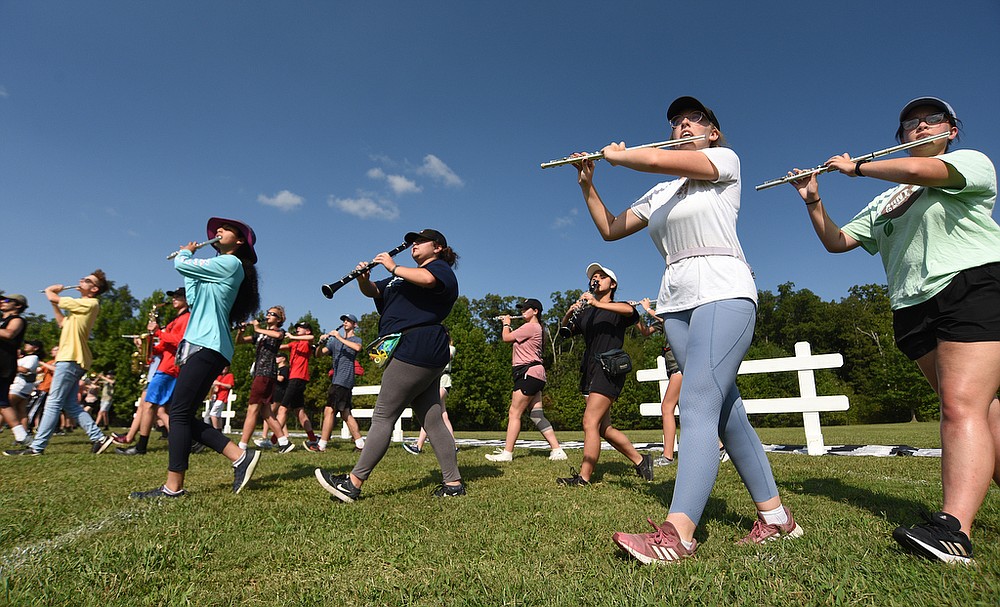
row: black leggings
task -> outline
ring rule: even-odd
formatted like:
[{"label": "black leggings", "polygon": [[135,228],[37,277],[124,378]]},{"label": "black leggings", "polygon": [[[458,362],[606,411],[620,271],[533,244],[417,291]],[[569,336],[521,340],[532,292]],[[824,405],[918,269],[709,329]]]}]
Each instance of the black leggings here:
[{"label": "black leggings", "polygon": [[204,398],[208,394],[214,380],[229,362],[218,352],[207,348],[203,348],[190,356],[180,370],[169,405],[169,461],[168,470],[172,472],[185,472],[188,467],[192,441],[199,442],[221,454],[230,441],[225,435],[202,420],[200,413]]}]

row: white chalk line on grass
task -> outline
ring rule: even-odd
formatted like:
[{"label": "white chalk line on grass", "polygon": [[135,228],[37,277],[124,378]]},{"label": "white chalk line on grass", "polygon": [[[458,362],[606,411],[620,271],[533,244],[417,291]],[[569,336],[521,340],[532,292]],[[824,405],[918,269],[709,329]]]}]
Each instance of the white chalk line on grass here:
[{"label": "white chalk line on grass", "polygon": [[0,580],[11,576],[18,569],[34,561],[38,561],[47,554],[52,551],[60,549],[72,543],[102,531],[106,527],[121,522],[145,516],[145,512],[129,511],[123,511],[105,517],[99,520],[87,523],[60,535],[28,546],[18,546],[8,554],[0,558]]}]

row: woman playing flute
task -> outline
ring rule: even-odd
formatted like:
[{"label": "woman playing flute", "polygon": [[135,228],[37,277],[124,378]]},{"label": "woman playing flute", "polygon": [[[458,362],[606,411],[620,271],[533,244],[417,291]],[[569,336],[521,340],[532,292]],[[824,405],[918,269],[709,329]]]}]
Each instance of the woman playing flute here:
[{"label": "woman playing flute", "polygon": [[995,397],[1000,383],[1000,228],[991,216],[998,190],[994,166],[984,154],[973,150],[948,151],[952,142],[958,138],[960,124],[951,105],[937,97],[921,97],[907,103],[900,112],[896,139],[903,144],[945,132],[951,136],[908,149],[911,157],[854,163],[847,154],[830,158],[825,164],[851,177],[868,177],[893,183],[841,228],[828,215],[814,175],[794,182],[817,235],[827,250],[836,254],[860,247],[872,254],[880,253],[888,281],[896,345],[917,365],[941,400],[941,416],[943,509],[911,528],[898,527],[892,535],[905,549],[927,558],[950,562],[972,563],[971,525],[992,481],[1000,483],[1000,405]]},{"label": "woman playing flute", "polygon": [[578,181],[593,220],[604,240],[618,240],[649,227],[649,233],[666,264],[656,307],[657,314],[664,319],[664,331],[684,375],[680,395],[682,428],[679,462],[673,499],[665,522],[646,534],[615,533],[612,540],[642,563],[669,562],[693,555],[698,545],[694,536],[719,470],[718,438],[722,440],[757,509],[757,521],[742,543],[762,543],[769,539],[802,535],[788,508],[782,505],[770,466],[757,435],[749,423],[735,379],[740,364],[749,347],[754,330],[757,290],[736,234],[741,188],[739,157],[726,146],[718,120],[712,111],[692,97],[680,97],[671,103],[666,113],[674,138],[702,135],[706,138],[670,150],[648,149],[625,151],[624,143],[608,145],[603,151],[609,164],[644,172],[677,176],[674,180],[659,183],[617,216],[610,213],[594,186],[594,162],[578,163]]},{"label": "woman playing flute", "polygon": [[221,237],[213,246],[219,253],[212,259],[196,259],[191,256],[198,245],[194,241],[183,247],[173,261],[176,270],[184,277],[185,289],[191,316],[177,353],[177,363],[180,369],[169,405],[170,432],[169,439],[169,461],[166,482],[158,488],[130,494],[131,499],[173,498],[185,495],[184,482],[193,440],[223,455],[232,462],[234,473],[233,493],[239,493],[250,481],[260,457],[260,451],[245,451],[218,430],[203,421],[198,413],[204,398],[222,369],[230,364],[234,351],[234,341],[229,329],[232,324],[244,321],[260,308],[256,268],[255,233],[248,225],[232,219],[210,218],[207,227],[208,237]]},{"label": "woman playing flute", "polygon": [[541,320],[542,303],[534,298],[528,298],[519,305],[525,322],[515,330],[511,330],[511,315],[502,315],[501,339],[506,343],[512,343],[512,360],[514,387],[510,404],[505,446],[485,456],[487,460],[498,462],[512,461],[514,447],[521,428],[521,417],[527,410],[530,418],[551,448],[549,459],[555,461],[566,460],[567,456],[557,440],[553,427],[544,414],[542,402],[542,391],[546,382],[546,374],[542,359],[544,330]]}]

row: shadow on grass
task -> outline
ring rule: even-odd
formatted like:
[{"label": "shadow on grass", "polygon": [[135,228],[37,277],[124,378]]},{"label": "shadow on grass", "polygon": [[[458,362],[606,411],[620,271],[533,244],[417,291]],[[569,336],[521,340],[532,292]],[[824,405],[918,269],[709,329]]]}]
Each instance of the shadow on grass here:
[{"label": "shadow on grass", "polygon": [[809,478],[796,483],[780,484],[783,492],[811,495],[826,496],[832,501],[847,503],[857,508],[864,509],[894,525],[909,525],[920,519],[918,514],[927,510],[926,504],[920,502],[896,497],[882,492],[878,492],[844,483],[840,478]]}]

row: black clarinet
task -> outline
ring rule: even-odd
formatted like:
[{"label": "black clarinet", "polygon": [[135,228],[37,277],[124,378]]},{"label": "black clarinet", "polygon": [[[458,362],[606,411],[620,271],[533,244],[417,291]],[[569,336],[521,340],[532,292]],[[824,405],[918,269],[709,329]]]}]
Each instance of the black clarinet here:
[{"label": "black clarinet", "polygon": [[[569,318],[564,326],[560,327],[557,333],[559,337],[566,339],[571,337],[576,327],[576,323],[580,315],[584,309],[588,308],[590,304],[584,299]],[[597,280],[591,280],[588,291],[592,294],[596,291],[599,283]]]},{"label": "black clarinet", "polygon": [[[346,284],[372,269],[377,264],[373,261],[368,263],[364,266],[353,271],[346,275],[336,282],[322,285],[321,289],[323,294],[327,299],[331,299],[337,291]],[[413,243],[404,242],[393,249],[387,252],[390,257],[392,257],[409,247]]]}]

